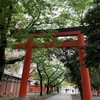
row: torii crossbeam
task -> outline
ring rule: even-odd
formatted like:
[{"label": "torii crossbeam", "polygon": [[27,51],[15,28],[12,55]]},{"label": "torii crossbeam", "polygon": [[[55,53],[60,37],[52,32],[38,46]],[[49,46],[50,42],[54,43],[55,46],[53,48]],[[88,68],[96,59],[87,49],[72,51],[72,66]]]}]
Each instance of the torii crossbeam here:
[{"label": "torii crossbeam", "polygon": [[[81,47],[85,45],[84,39],[84,35],[82,34],[81,33],[81,28],[79,27],[76,28],[75,26],[74,28],[73,28],[58,29],[56,33],[55,31],[52,35],[54,37],[60,37],[64,36],[62,37],[69,36],[77,36],[78,39],[74,41],[70,42],[61,42],[61,45],[58,47],[79,47],[79,53],[80,62],[80,66],[81,74],[82,84],[83,92],[84,100],[92,100],[92,95],[91,90],[90,81],[88,69],[89,68],[85,68],[84,64],[84,60],[83,59],[85,55],[84,53],[84,49],[82,48],[80,48]],[[27,86],[29,75],[30,66],[32,54],[32,49],[35,48],[53,48],[54,46],[54,40],[51,41],[53,42],[47,43],[40,43],[40,46],[39,47],[34,44],[31,40],[32,39],[28,39],[28,41],[26,43],[22,44],[17,44],[15,45],[17,49],[21,49],[25,48],[26,50],[26,54],[24,64],[22,77],[20,89],[19,94],[19,98],[21,98],[21,100],[24,100],[26,98],[26,94]],[[33,33],[31,31],[30,35],[31,33],[34,38],[40,37],[38,36],[42,33],[39,32]]]}]

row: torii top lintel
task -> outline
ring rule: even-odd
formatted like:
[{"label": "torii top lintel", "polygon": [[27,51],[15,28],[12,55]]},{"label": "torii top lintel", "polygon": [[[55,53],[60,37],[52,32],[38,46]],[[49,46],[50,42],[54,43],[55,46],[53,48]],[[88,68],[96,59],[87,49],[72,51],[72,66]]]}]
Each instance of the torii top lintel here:
[{"label": "torii top lintel", "polygon": [[[20,49],[25,48],[26,50],[26,54],[24,63],[23,72],[22,76],[20,89],[19,94],[19,98],[26,98],[27,85],[29,76],[30,66],[32,55],[32,49],[34,48],[38,48],[33,42],[30,37],[29,39],[28,37],[28,41],[26,43],[22,44],[17,44],[16,45],[15,44],[16,48]],[[79,38],[75,41],[69,42],[61,42],[60,48],[61,47],[67,47],[80,46],[84,46],[85,44],[84,40],[84,36],[85,35],[81,34],[81,28],[68,28],[70,29],[66,29],[60,30],[59,28],[58,32],[55,32],[54,34],[54,38],[64,36],[76,36]],[[83,48],[79,48],[79,54],[80,62],[80,66],[82,81],[83,92],[84,100],[92,100],[91,89],[89,75],[88,68],[85,68],[84,64],[84,60],[82,59],[85,57],[85,53],[83,52],[85,52]],[[52,42],[45,44],[47,43],[40,43],[40,46],[41,44],[43,48],[51,48],[55,46],[54,43],[53,39]],[[32,35],[34,36],[32,38],[34,37],[38,37],[40,33],[39,32],[35,33],[30,32],[32,33],[29,34],[33,34],[29,36],[33,36]]]},{"label": "torii top lintel", "polygon": [[[78,36],[81,32],[81,27],[75,27],[71,28],[66,28],[60,29],[56,29],[57,31],[53,33],[53,37],[57,37],[72,36]],[[37,44],[31,43],[31,41],[28,41],[24,44],[17,44],[14,46],[18,49],[27,48],[30,46],[32,46],[32,48],[50,48],[55,47],[54,41],[53,41],[49,43],[40,43],[40,45],[38,44],[40,46],[35,45]],[[78,41],[79,40],[74,40],[76,41],[68,42],[61,42],[60,46],[57,47],[72,47],[79,46],[80,45]],[[34,32],[32,32],[28,33],[33,35],[32,36],[37,38],[38,37],[40,36],[41,32],[42,31],[38,31]]]},{"label": "torii top lintel", "polygon": [[[59,37],[66,36],[76,36],[80,33],[81,29],[81,27],[71,27],[73,28],[68,28],[56,29],[52,29],[56,31],[53,33],[54,38],[55,37]],[[35,32],[31,32],[28,34],[33,34],[33,37],[39,37],[40,33],[41,35],[41,30],[36,30]],[[48,32],[48,30],[43,30],[43,32]]]}]

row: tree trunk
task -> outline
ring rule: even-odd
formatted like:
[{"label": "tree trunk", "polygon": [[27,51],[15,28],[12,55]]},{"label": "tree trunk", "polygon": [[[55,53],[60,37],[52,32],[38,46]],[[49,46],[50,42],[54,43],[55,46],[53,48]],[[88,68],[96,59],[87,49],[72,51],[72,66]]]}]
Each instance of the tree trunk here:
[{"label": "tree trunk", "polygon": [[59,86],[57,86],[57,93],[59,93]]},{"label": "tree trunk", "polygon": [[83,100],[83,93],[82,86],[78,86],[80,93],[81,100]]},{"label": "tree trunk", "polygon": [[4,73],[5,63],[5,53],[6,41],[5,34],[4,34],[0,32],[0,38],[1,36],[0,43],[0,82],[1,84],[3,73]]},{"label": "tree trunk", "polygon": [[44,95],[43,94],[42,89],[42,77],[40,80],[40,96]]},{"label": "tree trunk", "polygon": [[47,96],[49,93],[49,85],[47,85]]},{"label": "tree trunk", "polygon": [[43,95],[42,90],[42,77],[41,72],[39,68],[39,65],[37,63],[37,68],[40,79],[40,96],[42,96]]},{"label": "tree trunk", "polygon": [[51,86],[51,93],[53,93],[53,86]]}]

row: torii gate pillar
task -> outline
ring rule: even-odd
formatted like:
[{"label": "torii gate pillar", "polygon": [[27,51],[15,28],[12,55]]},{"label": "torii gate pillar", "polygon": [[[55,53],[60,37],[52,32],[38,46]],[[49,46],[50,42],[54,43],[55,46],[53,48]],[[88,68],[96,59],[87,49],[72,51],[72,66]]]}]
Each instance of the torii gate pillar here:
[{"label": "torii gate pillar", "polygon": [[20,89],[19,93],[19,97],[16,97],[15,100],[29,100],[28,96],[27,98],[26,96],[27,86],[29,75],[30,68],[32,53],[32,47],[31,43],[32,45],[30,38],[27,43],[25,45],[26,49],[26,53],[24,62],[24,66],[22,76]]},{"label": "torii gate pillar", "polygon": [[84,51],[83,47],[85,44],[84,39],[84,35],[80,33],[79,35],[78,33],[78,39],[80,47],[79,46],[79,50],[80,64],[81,76],[82,82],[83,94],[84,100],[92,100],[92,96],[90,82],[89,73],[88,68],[85,67],[83,58],[85,57],[85,49]]},{"label": "torii gate pillar", "polygon": [[[83,58],[85,57],[85,50],[82,48],[85,44],[84,39],[84,35],[80,33],[82,32],[79,30],[80,31],[76,30],[76,31],[71,30],[73,31],[68,31],[55,33],[55,35],[59,37],[62,36],[78,36],[78,40],[73,42],[63,42],[61,43],[61,47],[72,47],[79,46],[79,50],[80,64],[81,77],[82,81],[83,94],[84,100],[92,100],[92,96],[90,82],[89,73],[88,68],[85,67]],[[26,50],[26,54],[25,58],[23,71],[21,83],[19,95],[19,98],[15,99],[16,100],[30,100],[26,98],[27,82],[28,82],[29,72],[31,60],[32,54],[32,48],[37,48],[37,46],[32,44],[32,42],[29,38],[28,42],[27,42],[23,45],[19,44],[15,45],[17,46],[15,47],[20,49],[24,47],[25,49],[26,47],[27,52]],[[44,48],[49,48],[50,46],[50,48],[54,47],[54,44],[51,42],[49,45],[44,43],[45,44],[41,44],[44,45]],[[38,38],[38,35],[37,36]]]}]

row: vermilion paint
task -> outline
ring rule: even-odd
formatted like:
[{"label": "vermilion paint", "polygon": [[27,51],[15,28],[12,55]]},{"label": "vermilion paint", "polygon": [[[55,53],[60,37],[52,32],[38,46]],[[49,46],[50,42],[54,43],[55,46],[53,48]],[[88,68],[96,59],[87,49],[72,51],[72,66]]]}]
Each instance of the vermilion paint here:
[{"label": "vermilion paint", "polygon": [[[85,68],[84,63],[84,62],[83,58],[85,57],[85,53],[83,52],[85,52],[83,48],[80,48],[81,47],[83,47],[85,45],[84,38],[83,34],[81,34],[81,30],[79,29],[76,29],[72,30],[65,30],[57,32],[56,31],[53,35],[54,37],[69,36],[77,36],[78,38],[79,39],[71,42],[61,42],[61,45],[58,47],[73,47],[78,46],[79,48],[79,50],[80,64],[81,76],[82,82],[83,92],[84,100],[92,100],[91,88],[90,83],[89,73],[88,68]],[[27,42],[26,43],[22,45],[23,44],[17,44],[14,46],[18,49],[21,49],[26,48],[26,54],[25,58],[23,71],[21,83],[19,95],[19,97],[26,97],[27,84],[29,76],[30,65],[31,61],[32,53],[32,48],[50,48],[54,47],[54,40],[50,43],[49,44],[43,43],[42,42],[42,46],[37,47],[34,43],[31,42],[31,40],[27,40],[29,41]],[[32,32],[34,38],[35,36],[36,38],[39,37],[39,34],[33,34]],[[40,44],[41,46],[41,43]]]}]

